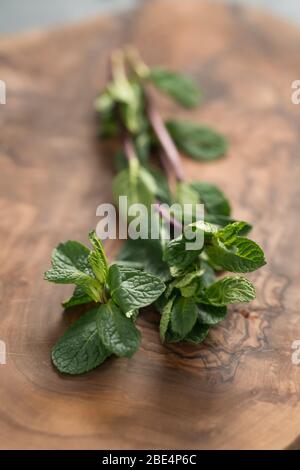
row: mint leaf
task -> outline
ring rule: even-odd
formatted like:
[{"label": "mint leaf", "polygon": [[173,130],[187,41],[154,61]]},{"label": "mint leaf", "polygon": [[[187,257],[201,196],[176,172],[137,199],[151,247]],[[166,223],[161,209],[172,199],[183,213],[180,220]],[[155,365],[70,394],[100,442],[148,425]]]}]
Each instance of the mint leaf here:
[{"label": "mint leaf", "polygon": [[131,357],[138,349],[140,342],[140,333],[135,326],[132,320],[126,317],[114,303],[111,300],[106,304],[101,305],[99,309],[99,314],[97,318],[98,324],[98,331],[102,341],[106,348],[111,352],[120,357]]},{"label": "mint leaf", "polygon": [[163,306],[162,313],[160,323],[160,336],[162,341],[166,340],[165,339],[166,332],[167,332],[170,321],[172,308],[174,302],[174,298],[168,300],[164,307]]},{"label": "mint leaf", "polygon": [[149,78],[159,90],[167,94],[176,100],[180,104],[188,108],[194,107],[198,105],[201,98],[201,94],[197,86],[192,79],[183,75],[160,68],[155,68],[150,71]]},{"label": "mint leaf", "polygon": [[101,284],[105,283],[108,272],[108,265],[103,246],[102,242],[96,235],[95,230],[89,233],[89,238],[93,246],[93,249],[90,253],[88,257],[88,261],[93,271],[95,276]]},{"label": "mint leaf", "polygon": [[171,324],[173,331],[179,335],[183,338],[189,333],[195,324],[197,320],[197,307],[194,299],[190,298],[179,298],[177,301],[176,299],[172,308],[171,317]]},{"label": "mint leaf", "polygon": [[101,130],[100,135],[103,139],[108,138],[116,137],[118,132],[118,128],[117,123],[115,119],[114,113],[115,109],[115,101],[106,89],[95,101],[95,109],[99,112],[101,119]]},{"label": "mint leaf", "polygon": [[160,170],[156,169],[149,169],[150,175],[154,178],[156,186],[156,196],[159,201],[170,205],[171,203],[171,196],[170,189],[168,183],[168,182],[163,174]]},{"label": "mint leaf", "polygon": [[134,142],[136,153],[138,157],[139,161],[142,165],[147,166],[150,155],[151,145],[151,136],[147,127],[148,125],[145,124],[145,129],[144,129],[135,137]]},{"label": "mint leaf", "polygon": [[160,240],[154,239],[149,239],[145,240],[139,239],[136,240],[128,239],[123,245],[118,255],[118,261],[137,262],[142,263],[142,268],[149,273],[159,277],[163,281],[170,279],[170,271],[167,263],[163,259],[163,252]]},{"label": "mint leaf", "polygon": [[201,277],[201,283],[203,287],[207,287],[210,285],[215,282],[216,278],[215,272],[214,270],[205,260],[201,259],[201,267],[204,271],[203,275]]},{"label": "mint leaf", "polygon": [[124,122],[126,127],[131,133],[136,134],[140,133],[143,129],[145,124],[145,118],[143,112],[143,95],[142,90],[139,83],[131,81],[129,84],[131,88],[131,92],[128,96],[128,99],[121,104],[120,109],[122,116]]},{"label": "mint leaf", "polygon": [[237,221],[233,223],[228,225],[224,228],[220,230],[219,230],[217,235],[220,240],[224,243],[229,246],[232,242],[234,245],[237,236],[244,232],[247,225],[247,223],[242,221]]},{"label": "mint leaf", "polygon": [[266,263],[262,249],[253,241],[243,237],[233,237],[228,241],[221,241],[224,240],[222,233],[219,238],[218,234],[213,240],[212,246],[207,247],[206,251],[211,261],[225,270],[232,272],[242,273],[247,272],[252,272],[266,264]]},{"label": "mint leaf", "polygon": [[54,364],[60,372],[70,374],[79,374],[90,371],[102,363],[110,354],[101,341],[98,331],[97,324],[97,318],[99,314],[99,309],[95,308],[85,314],[71,326],[57,342],[52,351],[52,359]]},{"label": "mint leaf", "polygon": [[226,306],[218,307],[214,305],[204,304],[198,304],[198,315],[201,322],[202,323],[208,325],[213,325],[218,323],[224,319],[226,317],[227,313],[227,308]]},{"label": "mint leaf", "polygon": [[199,287],[199,283],[204,273],[204,270],[199,268],[195,266],[195,269],[181,276],[174,279],[168,286],[166,293],[167,296],[171,294],[171,293],[174,288],[179,289],[183,297],[190,297],[194,296]]},{"label": "mint leaf", "polygon": [[170,120],[166,124],[169,132],[178,148],[187,155],[197,160],[207,160],[207,161],[219,158],[225,154],[227,150],[227,143],[224,136],[209,128],[189,122],[183,121]]},{"label": "mint leaf", "polygon": [[[171,275],[175,276],[179,275],[182,271],[188,267],[199,257],[199,253],[195,250],[186,250],[186,245],[187,241],[182,235],[177,238],[169,242],[166,246],[164,252],[163,259],[168,263],[171,268]],[[178,269],[172,269],[172,267],[176,267]]]},{"label": "mint leaf", "polygon": [[[238,221],[228,216],[226,216],[218,214],[205,214],[205,221],[219,226],[220,227],[225,227],[230,224],[237,222]],[[242,236],[246,236],[252,229],[252,228],[251,224],[247,223],[246,224],[242,231],[240,231],[239,235]]]},{"label": "mint leaf", "polygon": [[[195,237],[197,233],[202,233],[203,239],[203,240],[207,241],[212,239],[214,235],[218,233],[218,228],[216,225],[200,220],[197,221],[192,223],[188,225],[184,228],[184,234],[190,241],[193,234]],[[202,247],[199,251],[197,252],[202,251]]]},{"label": "mint leaf", "polygon": [[191,331],[185,336],[184,340],[190,343],[197,344],[198,344],[204,341],[208,334],[210,327],[211,326],[203,324],[199,321],[197,321]]},{"label": "mint leaf", "polygon": [[87,295],[91,297],[95,301],[100,301],[99,285],[93,274],[88,261],[90,250],[78,242],[74,241],[68,241],[65,243],[61,243],[52,252],[52,268],[46,272],[44,276],[46,280],[57,283],[66,284],[75,284],[83,289]]},{"label": "mint leaf", "polygon": [[61,304],[66,309],[76,306],[92,302],[94,300],[88,296],[82,288],[81,286],[76,286],[72,296]]},{"label": "mint leaf", "polygon": [[108,278],[108,285],[110,290],[110,294],[115,303],[118,305],[125,314],[132,310],[141,308],[151,304],[162,294],[165,289],[164,283],[157,277],[139,270],[122,267],[114,264],[110,266]]},{"label": "mint leaf", "polygon": [[[113,193],[116,204],[119,204],[119,196],[127,196],[127,204],[128,208],[135,203],[143,204],[148,208],[150,208],[151,204],[155,202],[155,195],[157,190],[155,181],[150,173],[145,168],[141,167],[136,159],[132,159],[129,163],[129,168],[122,171],[118,174],[113,183]],[[120,212],[122,217],[125,218],[127,214],[124,211],[122,207],[119,207]]]},{"label": "mint leaf", "polygon": [[253,285],[246,278],[240,277],[224,277],[224,278],[216,282],[210,286],[204,291],[204,295],[203,299],[199,298],[199,301],[203,303],[209,303],[215,306],[225,306],[229,304],[235,303],[248,302],[255,298],[255,290]]},{"label": "mint leaf", "polygon": [[188,204],[197,205],[195,204],[200,203],[198,194],[189,183],[183,182],[178,182],[176,187],[176,191],[175,202],[177,202],[181,205]]},{"label": "mint leaf", "polygon": [[205,205],[205,209],[208,214],[215,214],[227,216],[230,216],[231,210],[229,202],[222,191],[218,187],[213,184],[205,182],[193,182],[189,184],[198,194],[200,198],[200,202]]}]

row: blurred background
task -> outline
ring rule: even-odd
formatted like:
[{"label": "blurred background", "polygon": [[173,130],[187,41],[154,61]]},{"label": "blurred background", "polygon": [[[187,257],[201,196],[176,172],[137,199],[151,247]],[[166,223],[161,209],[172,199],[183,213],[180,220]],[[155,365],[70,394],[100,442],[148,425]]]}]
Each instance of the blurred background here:
[{"label": "blurred background", "polygon": [[[150,0],[50,0],[0,0],[0,35],[14,34],[32,29],[39,29],[81,20],[93,15],[110,12],[117,12],[127,10],[145,1],[152,1]],[[263,8],[292,21],[300,23],[300,0],[223,0],[227,2],[245,4]]]}]

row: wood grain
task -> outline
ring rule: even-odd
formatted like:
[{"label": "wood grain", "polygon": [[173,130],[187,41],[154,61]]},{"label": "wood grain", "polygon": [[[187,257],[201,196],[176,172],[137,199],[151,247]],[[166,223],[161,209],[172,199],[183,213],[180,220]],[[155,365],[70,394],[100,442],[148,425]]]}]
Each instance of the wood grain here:
[{"label": "wood grain", "polygon": [[[299,155],[300,107],[291,103],[291,82],[300,78],[299,31],[278,20],[244,9],[195,1],[150,1],[132,15],[102,19],[45,34],[36,34],[3,41],[0,45],[0,78],[7,82],[7,105],[0,106],[1,270],[1,313],[0,338],[7,343],[8,364],[0,367],[0,448],[76,448],[172,448],[227,449],[299,447],[300,424],[300,367],[291,363],[291,343],[300,337],[300,281],[299,248],[300,170]],[[105,82],[107,57],[112,48],[125,42],[136,44],[148,63],[165,65],[191,74],[205,89],[203,106],[191,113],[179,112],[197,121],[213,124],[228,136],[232,147],[227,158],[211,164],[198,164],[185,158],[184,163],[188,177],[214,181],[232,198],[235,217],[248,220],[255,225],[253,235],[265,248],[269,264],[251,277],[257,287],[257,300],[245,307],[232,309],[226,321],[213,330],[202,347],[161,346],[157,329],[158,315],[148,309],[138,321],[143,335],[142,347],[133,359],[111,359],[94,372],[75,378],[59,376],[50,363],[50,347],[73,320],[73,315],[63,313],[59,303],[69,294],[69,288],[45,283],[41,277],[48,266],[51,248],[62,239],[79,239],[86,242],[86,233],[98,223],[95,214],[97,205],[111,200],[111,181],[114,173],[109,149],[99,146],[96,139],[97,125],[92,109],[93,98]],[[164,98],[159,103],[166,115],[178,114],[179,110]],[[115,247],[111,243],[109,250],[113,258]]]}]

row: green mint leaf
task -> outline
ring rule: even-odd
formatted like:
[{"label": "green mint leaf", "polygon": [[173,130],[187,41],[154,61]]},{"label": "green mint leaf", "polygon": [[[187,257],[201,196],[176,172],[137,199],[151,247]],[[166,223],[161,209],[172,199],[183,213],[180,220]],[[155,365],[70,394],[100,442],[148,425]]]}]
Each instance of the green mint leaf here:
[{"label": "green mint leaf", "polygon": [[175,202],[176,202],[183,206],[185,204],[190,204],[195,205],[198,203],[200,203],[198,194],[189,183],[183,182],[178,182],[176,187],[176,191]]},{"label": "green mint leaf", "polygon": [[[203,240],[207,241],[212,239],[214,235],[218,233],[218,228],[217,226],[201,220],[192,223],[188,225],[184,228],[184,234],[187,239],[191,240],[192,235],[196,236],[197,233],[201,233],[202,231]],[[202,247],[201,249],[198,251],[202,251]]]},{"label": "green mint leaf", "polygon": [[204,272],[202,276],[201,277],[201,285],[206,288],[207,287],[213,283],[215,282],[216,278],[215,272],[213,268],[208,264],[208,262],[203,259],[201,259],[201,268],[202,268]]},{"label": "green mint leaf", "polygon": [[231,211],[230,204],[228,200],[225,196],[223,192],[216,186],[210,183],[206,182],[193,182],[189,184],[198,194],[201,203],[203,203],[205,207],[205,211],[209,214],[214,214],[226,216],[230,216]]},{"label": "green mint leaf", "polygon": [[89,233],[89,238],[93,246],[93,250],[90,253],[88,257],[88,261],[92,269],[95,276],[101,284],[104,284],[106,280],[108,272],[108,263],[105,255],[104,248],[102,242],[96,235],[95,230]]},{"label": "green mint leaf", "polygon": [[193,297],[196,293],[199,287],[200,282],[202,277],[204,273],[204,270],[199,268],[200,267],[195,267],[195,269],[187,273],[180,277],[175,278],[173,282],[169,283],[168,287],[166,291],[166,295],[170,294],[174,288],[179,289],[183,297]]},{"label": "green mint leaf", "polygon": [[104,92],[99,95],[96,99],[94,104],[95,110],[99,112],[101,115],[112,111],[116,102],[114,100],[110,93],[106,90]]},{"label": "green mint leaf", "polygon": [[69,242],[59,244],[52,252],[52,268],[45,273],[45,279],[51,282],[66,284],[75,284],[83,289],[87,295],[91,297],[96,302],[100,300],[99,283],[94,277],[93,273],[89,265],[88,259],[90,252],[90,250],[80,243],[76,241],[67,241]]},{"label": "green mint leaf", "polygon": [[191,331],[197,320],[198,315],[197,308],[194,298],[184,298],[182,297],[177,300],[176,299],[172,308],[171,317],[171,322],[172,330],[183,338]]},{"label": "green mint leaf", "polygon": [[220,240],[227,245],[234,244],[237,236],[244,232],[245,228],[247,225],[247,223],[242,221],[237,221],[233,223],[220,230],[219,230],[217,235]]},{"label": "green mint leaf", "polygon": [[143,109],[144,109],[143,96],[142,91],[140,85],[136,82],[130,82],[132,93],[127,101],[121,104],[120,108],[124,123],[129,132],[136,134],[140,133],[144,129],[145,125],[145,119]]},{"label": "green mint leaf", "polygon": [[[165,248],[163,258],[168,264],[171,268],[171,273],[175,277],[179,275],[184,270],[192,264],[199,256],[199,252],[195,250],[186,250],[186,245],[187,241],[182,235],[177,238],[172,240],[168,243]],[[174,267],[176,269],[172,269]]]},{"label": "green mint leaf", "polygon": [[219,238],[218,233],[213,240],[212,246],[207,247],[206,252],[211,261],[225,270],[239,273],[252,272],[266,264],[266,263],[262,249],[253,241],[243,237],[233,237],[227,242],[222,240],[222,233]]},{"label": "green mint leaf", "polygon": [[197,160],[207,160],[207,161],[219,158],[225,154],[227,150],[227,143],[224,136],[209,128],[205,127],[189,122],[171,120],[166,123],[169,132],[178,148],[187,155]]},{"label": "green mint leaf", "polygon": [[163,281],[170,279],[170,271],[167,263],[163,259],[163,252],[160,240],[154,239],[149,239],[145,240],[139,239],[136,240],[128,239],[123,245],[118,255],[118,261],[123,261],[141,263],[142,261],[142,268],[149,273],[159,277]]},{"label": "green mint leaf", "polygon": [[149,133],[148,129],[146,129],[142,131],[135,137],[134,141],[136,153],[141,164],[145,166],[147,166],[149,160],[151,147],[151,137]]},{"label": "green mint leaf", "polygon": [[52,351],[52,359],[54,364],[60,372],[68,374],[81,374],[90,371],[102,363],[110,354],[101,341],[98,331],[97,322],[97,318],[99,314],[99,309],[95,308],[82,316],[73,324],[57,342]]},{"label": "green mint leaf", "polygon": [[171,328],[168,328],[168,329],[165,335],[165,342],[169,343],[173,343],[182,341],[184,339],[179,334],[174,332]]},{"label": "green mint leaf", "polygon": [[207,288],[204,292],[203,302],[200,297],[199,301],[202,303],[209,303],[213,305],[222,307],[234,303],[249,302],[255,298],[255,289],[251,282],[245,278],[241,277],[224,277],[224,278],[216,282]]},{"label": "green mint leaf", "polygon": [[214,325],[218,323],[224,319],[226,317],[227,313],[227,308],[226,306],[218,307],[213,305],[207,304],[198,304],[198,313],[201,323],[208,325]]},{"label": "green mint leaf", "polygon": [[[206,214],[205,217],[205,221],[219,226],[220,227],[225,227],[230,224],[237,222],[238,221],[230,217],[217,214]],[[242,231],[240,231],[239,235],[242,236],[246,236],[252,230],[252,226],[248,223],[246,223],[246,224]]]},{"label": "green mint leaf", "polygon": [[160,335],[162,342],[164,342],[167,330],[170,322],[172,307],[174,302],[174,298],[168,300],[164,307],[163,306],[162,313],[160,323]]},{"label": "green mint leaf", "polygon": [[158,89],[164,93],[168,94],[180,104],[188,108],[195,107],[200,103],[201,95],[200,91],[194,81],[188,77],[174,72],[165,70],[161,68],[155,68],[150,71],[149,78]]},{"label": "green mint leaf", "polygon": [[191,331],[185,336],[184,340],[190,343],[194,344],[198,344],[204,341],[206,338],[208,334],[210,327],[211,326],[203,324],[199,321],[197,321]]},{"label": "green mint leaf", "polygon": [[[157,190],[155,181],[150,173],[144,168],[139,165],[138,160],[132,159],[129,163],[129,168],[122,171],[118,174],[113,183],[113,193],[115,201],[118,205],[120,196],[127,196],[127,204],[128,208],[134,203],[144,204],[149,209],[151,205],[155,202],[155,195]],[[119,207],[120,212],[122,217],[125,218],[127,214],[122,207]]]},{"label": "green mint leaf", "polygon": [[100,137],[104,138],[109,138],[116,137],[118,133],[118,128],[115,113],[115,101],[108,91],[106,90],[95,100],[95,109],[99,112],[101,121]]},{"label": "green mint leaf", "polygon": [[119,150],[115,153],[114,158],[114,165],[117,172],[120,172],[126,169],[128,169],[128,161],[126,157],[124,152],[120,150]]},{"label": "green mint leaf", "polygon": [[140,340],[141,336],[139,331],[135,326],[132,320],[126,317],[116,305],[111,300],[106,304],[101,305],[99,309],[99,314],[97,318],[98,331],[102,341],[106,348],[112,353],[120,357],[131,357],[137,350],[140,344]]},{"label": "green mint leaf", "polygon": [[108,283],[110,294],[115,303],[119,306],[124,313],[147,306],[154,302],[165,290],[165,284],[157,277],[139,270],[123,267],[114,264],[109,267]]},{"label": "green mint leaf", "polygon": [[94,300],[88,296],[82,288],[81,286],[76,286],[72,296],[61,304],[66,309],[76,306],[92,302]]},{"label": "green mint leaf", "polygon": [[156,186],[156,190],[155,194],[157,198],[160,202],[165,203],[170,205],[171,203],[171,195],[169,186],[167,181],[164,175],[160,170],[156,169],[149,169],[150,174],[151,174],[155,181]]}]

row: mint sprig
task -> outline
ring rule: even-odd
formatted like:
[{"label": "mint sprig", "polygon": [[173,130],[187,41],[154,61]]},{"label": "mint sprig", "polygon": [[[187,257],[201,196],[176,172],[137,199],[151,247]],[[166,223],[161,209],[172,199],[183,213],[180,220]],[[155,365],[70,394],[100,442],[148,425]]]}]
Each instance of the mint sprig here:
[{"label": "mint sprig", "polygon": [[[160,220],[160,236],[157,240],[147,239],[127,240],[120,251],[117,262],[109,265],[101,240],[92,231],[89,236],[92,248],[88,248],[76,241],[61,243],[52,253],[52,268],[44,274],[49,282],[75,285],[74,294],[62,304],[65,309],[92,303],[94,307],[80,317],[57,342],[52,351],[53,362],[60,372],[74,374],[86,372],[98,366],[110,356],[131,357],[139,347],[141,336],[136,324],[139,310],[148,305],[155,305],[161,315],[159,331],[162,342],[189,342],[195,344],[204,341],[212,328],[226,317],[229,305],[254,300],[255,289],[251,282],[240,274],[255,271],[265,264],[264,253],[257,243],[247,237],[252,225],[233,219],[231,212],[231,204],[221,189],[210,182],[186,180],[179,151],[198,161],[209,161],[225,156],[228,146],[226,138],[219,132],[206,125],[174,119],[163,119],[156,107],[152,92],[153,87],[186,108],[192,108],[200,103],[202,93],[193,80],[178,73],[160,68],[149,68],[141,59],[136,50],[128,49],[115,51],[111,57],[109,82],[94,104],[100,118],[101,138],[113,138],[121,142],[115,158],[117,173],[113,185],[114,200],[118,203],[119,196],[128,196],[128,204],[141,203],[149,207],[154,204]],[[191,234],[202,236],[204,242],[199,249],[188,250],[186,245]],[[182,229],[182,234],[168,241],[165,236],[166,222],[174,229]],[[205,205],[205,221],[198,221],[195,209],[198,202]],[[186,224],[185,204],[190,204],[191,223]],[[160,167],[151,164],[154,156],[159,156]],[[161,203],[178,204],[170,211]],[[219,277],[225,270],[235,275]],[[121,216],[129,215],[122,212],[125,208],[119,207]]]},{"label": "mint sprig", "polygon": [[76,241],[71,241],[61,244],[52,253],[52,266],[45,274],[45,279],[51,282],[76,285],[73,296],[62,304],[66,309],[81,304],[96,303],[95,307],[88,311],[75,322],[59,340],[53,349],[52,355],[53,362],[60,372],[71,374],[80,374],[96,367],[112,354],[122,357],[131,357],[139,347],[140,341],[140,334],[135,324],[140,308],[152,304],[165,290],[165,284],[156,276],[131,267],[120,266],[113,264],[109,266],[101,240],[96,236],[95,232],[91,232],[89,237],[93,246],[91,250]]}]

